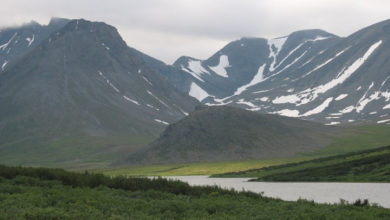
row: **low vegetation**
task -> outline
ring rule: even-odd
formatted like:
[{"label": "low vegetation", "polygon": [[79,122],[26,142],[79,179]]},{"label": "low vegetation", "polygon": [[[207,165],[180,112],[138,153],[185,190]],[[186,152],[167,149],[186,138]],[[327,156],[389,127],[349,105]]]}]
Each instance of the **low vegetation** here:
[{"label": "low vegetation", "polygon": [[390,146],[375,149],[329,157],[322,158],[306,161],[296,163],[292,163],[239,172],[216,175],[222,177],[257,177],[257,181],[320,181],[365,182],[390,182]]},{"label": "low vegetation", "polygon": [[0,166],[0,219],[390,219],[390,210],[376,206],[369,205],[368,201],[358,201],[353,204],[342,203],[335,205],[317,204],[309,201],[301,200],[297,202],[289,202],[263,197],[262,195],[248,192],[239,192],[232,190],[224,190],[217,187],[192,187],[182,182],[163,179],[129,178],[119,177],[111,178],[100,174],[80,173],[73,173],[58,169],[28,168]]},{"label": "low vegetation", "polygon": [[229,161],[221,162],[195,163],[168,164],[156,165],[134,166],[119,167],[115,167],[98,170],[95,172],[100,172],[106,175],[111,176],[170,176],[203,175],[208,175],[224,173],[231,172],[243,171],[247,170],[252,169],[277,165],[288,163],[297,162],[314,158],[312,157],[297,157],[293,158],[282,158],[278,159],[258,160]]}]

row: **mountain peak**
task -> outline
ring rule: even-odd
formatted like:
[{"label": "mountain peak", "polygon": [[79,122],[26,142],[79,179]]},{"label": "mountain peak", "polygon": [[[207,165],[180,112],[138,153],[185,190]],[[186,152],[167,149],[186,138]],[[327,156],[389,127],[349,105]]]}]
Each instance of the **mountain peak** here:
[{"label": "mountain peak", "polygon": [[52,26],[59,25],[63,25],[69,22],[71,20],[69,19],[57,17],[52,17],[50,20],[49,24],[47,25]]},{"label": "mountain peak", "polygon": [[173,64],[173,66],[180,66],[180,64],[185,64],[189,62],[190,61],[202,61],[199,59],[188,56],[182,56],[178,58]]},{"label": "mountain peak", "polygon": [[293,32],[289,35],[288,36],[289,38],[293,37],[300,38],[303,40],[312,40],[322,38],[331,38],[338,37],[335,35],[320,29],[305,29],[307,30],[302,30]]}]

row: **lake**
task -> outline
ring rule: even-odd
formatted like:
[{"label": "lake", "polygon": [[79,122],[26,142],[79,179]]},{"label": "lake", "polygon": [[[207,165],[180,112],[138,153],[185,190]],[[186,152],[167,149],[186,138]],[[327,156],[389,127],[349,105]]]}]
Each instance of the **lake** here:
[{"label": "lake", "polygon": [[300,198],[314,201],[320,203],[339,203],[341,198],[351,203],[359,199],[368,199],[370,203],[376,203],[381,206],[386,208],[390,208],[390,183],[348,183],[310,182],[312,183],[304,182],[248,182],[249,178],[210,178],[207,176],[171,176],[165,178],[178,180],[189,183],[191,185],[217,185],[223,188],[231,189],[232,188],[239,191],[243,190],[255,192],[259,193],[264,192],[264,196],[282,199],[288,201],[295,201]]}]

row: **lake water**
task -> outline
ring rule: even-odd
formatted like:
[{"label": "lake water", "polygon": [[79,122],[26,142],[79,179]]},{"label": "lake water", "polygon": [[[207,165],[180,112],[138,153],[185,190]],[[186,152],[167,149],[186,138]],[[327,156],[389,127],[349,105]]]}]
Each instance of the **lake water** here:
[{"label": "lake water", "polygon": [[341,198],[349,202],[353,202],[359,199],[368,199],[370,203],[376,203],[381,206],[386,208],[390,208],[390,183],[321,183],[323,182],[314,183],[300,182],[302,183],[290,182],[286,183],[276,182],[248,182],[249,178],[210,178],[207,176],[175,176],[171,177],[165,177],[165,178],[178,180],[189,183],[191,185],[217,185],[223,188],[250,191],[259,193],[264,192],[264,195],[268,197],[278,198],[289,201],[295,201],[300,198],[314,201],[320,203],[339,203]]}]

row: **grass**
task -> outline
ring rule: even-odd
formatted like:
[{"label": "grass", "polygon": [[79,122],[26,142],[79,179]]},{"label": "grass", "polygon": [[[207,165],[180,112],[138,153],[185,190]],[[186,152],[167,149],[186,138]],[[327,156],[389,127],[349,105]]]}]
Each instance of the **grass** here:
[{"label": "grass", "polygon": [[27,138],[0,146],[0,161],[5,164],[15,165],[32,166],[59,167],[75,170],[95,169],[105,167],[115,160],[132,152],[146,145],[152,141],[154,137],[148,136],[120,134],[121,135],[101,136],[71,135],[59,138],[50,138],[45,137]]},{"label": "grass", "polygon": [[365,126],[349,127],[346,128],[351,130],[344,135],[334,138],[333,142],[328,146],[319,150],[309,153],[301,154],[307,156],[327,156],[347,153],[376,148],[389,145],[390,143],[390,125],[363,125]]},{"label": "grass", "polygon": [[112,178],[96,174],[67,172],[59,169],[39,169],[0,166],[0,220],[7,219],[109,219],[245,219],[373,219],[390,219],[390,210],[376,206],[360,200],[352,204],[345,203],[335,204],[318,204],[304,200],[292,202],[264,197],[260,194],[248,192],[239,192],[232,190],[226,190],[213,186],[196,186],[192,187],[182,182],[163,179],[126,178],[122,177]]},{"label": "grass", "polygon": [[333,142],[328,146],[322,149],[313,152],[302,154],[289,158],[277,158],[265,160],[252,160],[234,161],[207,163],[173,164],[141,166],[117,167],[98,171],[111,176],[125,175],[126,176],[164,176],[187,175],[210,175],[234,172],[238,172],[247,170],[258,169],[270,166],[279,165],[289,163],[305,161],[314,159],[324,157],[359,151],[362,150],[372,149],[390,144],[390,125],[367,125],[363,126],[346,128],[347,131],[344,135],[334,138]]},{"label": "grass", "polygon": [[257,177],[257,181],[309,181],[313,182],[318,181],[333,182],[331,181],[350,182],[390,182],[390,146],[384,147],[357,152],[322,158],[302,162],[286,164],[257,169],[250,170],[239,172],[227,173],[216,176],[223,177]]},{"label": "grass", "polygon": [[235,161],[224,162],[204,163],[175,164],[159,165],[140,166],[122,167],[117,167],[110,169],[99,170],[98,172],[101,172],[106,175],[113,176],[166,176],[189,175],[210,175],[219,173],[223,173],[236,171],[240,171],[257,168],[287,163],[290,162],[298,162],[312,157],[298,157],[296,158],[270,159],[271,160],[257,160]]}]

